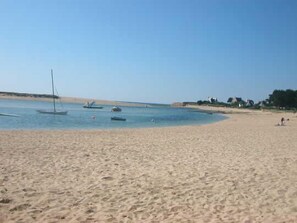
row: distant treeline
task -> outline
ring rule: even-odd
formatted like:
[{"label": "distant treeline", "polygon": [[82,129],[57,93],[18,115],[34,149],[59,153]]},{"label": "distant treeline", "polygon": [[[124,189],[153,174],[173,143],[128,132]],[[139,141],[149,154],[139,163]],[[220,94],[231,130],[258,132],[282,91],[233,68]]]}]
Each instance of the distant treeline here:
[{"label": "distant treeline", "polygon": [[[45,94],[37,94],[25,93],[9,92],[0,92],[0,95],[5,96],[9,96],[22,97],[26,97],[41,98],[53,98],[53,95]],[[55,95],[54,94],[54,98],[58,99],[60,97]]]},{"label": "distant treeline", "polygon": [[231,105],[227,103],[221,102],[212,102],[205,100],[204,101],[200,100],[196,102],[182,102],[181,106],[182,104],[182,106],[193,105],[210,105],[218,107],[231,107]]},{"label": "distant treeline", "polygon": [[245,108],[258,109],[262,108],[273,109],[279,109],[296,110],[297,108],[297,90],[294,90],[289,89],[285,90],[274,90],[272,94],[269,95],[268,99],[263,100],[258,102],[259,103],[255,103],[251,100],[244,101],[240,98],[239,97],[229,98],[227,102],[228,103],[223,102],[206,100],[200,100],[196,102],[184,102],[183,101],[182,106],[191,105],[205,105],[231,107],[238,107]]}]

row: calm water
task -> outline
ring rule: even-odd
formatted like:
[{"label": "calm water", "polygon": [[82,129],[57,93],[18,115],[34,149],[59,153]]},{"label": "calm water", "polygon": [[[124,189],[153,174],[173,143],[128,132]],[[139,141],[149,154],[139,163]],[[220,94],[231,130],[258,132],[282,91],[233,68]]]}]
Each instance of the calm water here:
[{"label": "calm water", "polygon": [[[86,109],[82,108],[82,104],[63,103],[63,109],[68,110],[68,115],[65,116],[41,114],[36,112],[36,109],[52,109],[52,103],[48,102],[25,101],[19,100],[10,100],[0,99],[0,113],[6,113],[19,115],[21,117],[12,117],[0,116],[0,129],[99,129],[122,128],[156,127],[186,125],[200,125],[219,121],[225,119],[224,116],[217,114],[207,114],[184,108],[172,108],[168,106],[152,107],[145,108],[139,107],[129,107],[121,106],[122,112],[117,113],[111,112],[112,106],[104,105],[104,109]],[[111,117],[116,116],[126,118],[126,121],[111,121]]]}]

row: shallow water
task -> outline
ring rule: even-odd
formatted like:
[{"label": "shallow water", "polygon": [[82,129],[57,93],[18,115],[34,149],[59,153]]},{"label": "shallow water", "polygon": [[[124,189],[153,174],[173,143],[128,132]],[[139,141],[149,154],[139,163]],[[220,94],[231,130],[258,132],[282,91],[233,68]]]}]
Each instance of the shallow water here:
[{"label": "shallow water", "polygon": [[[173,108],[169,106],[155,106],[144,108],[146,107],[129,107],[121,106],[123,112],[111,112],[112,105],[102,105],[104,109],[84,109],[81,104],[67,103],[63,103],[63,108],[57,105],[58,109],[68,110],[68,115],[57,115],[41,114],[36,112],[37,109],[52,109],[52,102],[47,102],[20,100],[14,100],[0,99],[0,113],[5,113],[19,115],[19,117],[14,117],[0,116],[0,129],[73,129],[99,129],[122,128],[132,128],[155,127],[169,126],[190,125],[198,125],[216,122],[225,119],[224,115],[216,114],[210,114],[199,112],[186,108]],[[112,121],[110,118],[114,116],[121,117],[126,119],[126,121]]]}]

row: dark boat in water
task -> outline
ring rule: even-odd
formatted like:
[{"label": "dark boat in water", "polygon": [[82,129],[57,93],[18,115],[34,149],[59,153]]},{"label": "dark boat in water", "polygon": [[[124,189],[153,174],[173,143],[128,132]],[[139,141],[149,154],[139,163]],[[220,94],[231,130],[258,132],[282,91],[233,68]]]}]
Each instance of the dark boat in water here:
[{"label": "dark boat in water", "polygon": [[83,108],[94,109],[101,109],[104,107],[100,106],[96,106],[95,103],[95,101],[90,102],[92,103],[87,102],[83,107]]},{"label": "dark boat in water", "polygon": [[126,121],[126,119],[121,117],[111,117],[111,120],[118,121]]}]

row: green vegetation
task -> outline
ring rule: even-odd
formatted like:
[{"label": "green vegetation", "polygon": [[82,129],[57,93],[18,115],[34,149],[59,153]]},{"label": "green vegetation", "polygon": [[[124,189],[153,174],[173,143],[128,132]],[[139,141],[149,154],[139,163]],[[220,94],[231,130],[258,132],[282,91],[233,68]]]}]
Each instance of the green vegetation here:
[{"label": "green vegetation", "polygon": [[286,90],[274,90],[272,94],[270,94],[268,99],[255,103],[251,100],[247,100],[245,101],[238,97],[230,97],[227,102],[228,103],[223,102],[206,100],[199,100],[196,102],[183,102],[183,106],[190,105],[207,105],[217,107],[230,107],[239,108],[262,109],[266,109],[289,110],[296,110],[297,108],[297,90],[294,90],[288,89]]},{"label": "green vegetation", "polygon": [[[22,97],[26,97],[41,98],[53,98],[53,95],[45,94],[37,94],[25,93],[9,92],[0,92],[0,95],[3,96],[7,96]],[[55,95],[54,96],[55,99],[59,99],[59,96]]]},{"label": "green vegetation", "polygon": [[297,108],[297,90],[294,90],[296,91],[289,89],[285,90],[274,90],[272,94],[270,94],[268,99],[269,105],[274,106],[278,108],[290,109]]},{"label": "green vegetation", "polygon": [[227,103],[216,101],[217,102],[212,102],[204,100],[205,101],[200,100],[198,101],[197,101],[196,105],[210,105],[216,107],[231,107],[231,105]]}]

